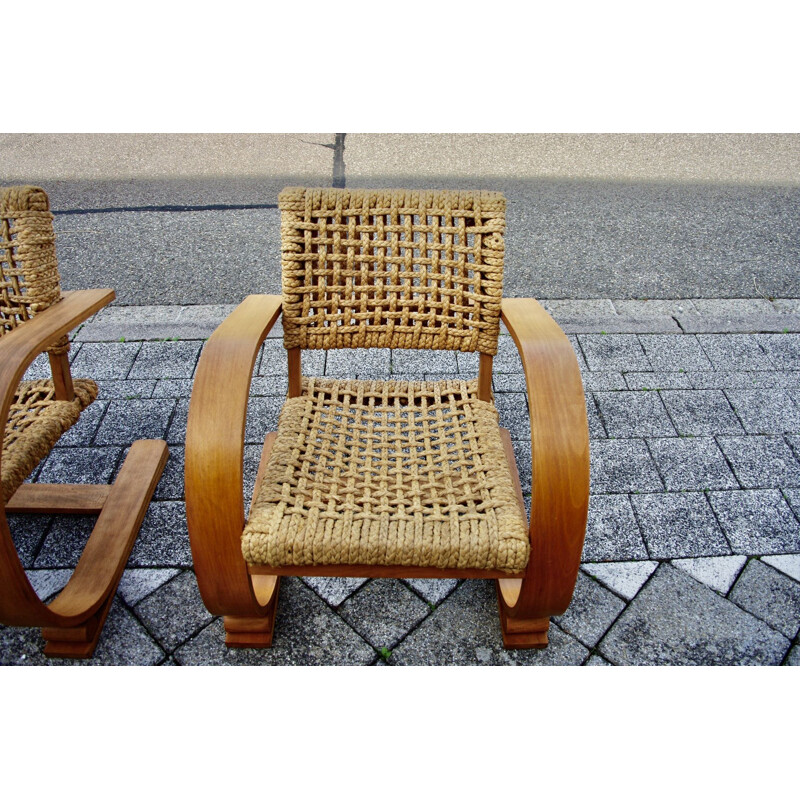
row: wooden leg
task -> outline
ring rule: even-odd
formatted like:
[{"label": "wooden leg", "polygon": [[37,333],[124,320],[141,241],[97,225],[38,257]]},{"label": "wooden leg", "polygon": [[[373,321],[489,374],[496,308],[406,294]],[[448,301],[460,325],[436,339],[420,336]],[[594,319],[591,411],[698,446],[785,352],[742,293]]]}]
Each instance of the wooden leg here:
[{"label": "wooden leg", "polygon": [[46,642],[43,655],[53,658],[92,658],[107,616],[115,596],[115,591],[112,591],[97,612],[80,626],[72,628],[42,628],[42,635]]},{"label": "wooden leg", "polygon": [[502,596],[498,582],[496,581],[501,628],[504,648],[509,649],[545,649],[549,643],[548,634],[550,618],[534,619],[517,619],[509,617],[506,613]]},{"label": "wooden leg", "polygon": [[271,600],[267,606],[265,615],[257,617],[247,617],[227,616],[223,617],[226,633],[226,646],[236,648],[269,648],[272,644],[275,616],[277,609],[280,577],[274,583]]}]

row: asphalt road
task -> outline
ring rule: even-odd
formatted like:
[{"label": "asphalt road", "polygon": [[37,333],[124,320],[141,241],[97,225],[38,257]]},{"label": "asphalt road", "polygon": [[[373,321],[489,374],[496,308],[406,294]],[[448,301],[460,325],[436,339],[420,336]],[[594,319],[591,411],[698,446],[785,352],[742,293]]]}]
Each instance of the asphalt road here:
[{"label": "asphalt road", "polygon": [[[395,186],[421,188],[483,188],[503,191],[508,199],[506,245],[506,295],[548,298],[731,298],[800,296],[800,187],[677,182],[484,178],[480,179],[413,177],[350,179],[347,186]],[[62,181],[43,182],[55,211],[59,259],[66,289],[106,285],[116,288],[120,305],[234,303],[250,293],[280,291],[279,213],[275,207],[281,187],[299,183],[297,176],[262,178],[188,178],[165,181],[142,180]]]}]

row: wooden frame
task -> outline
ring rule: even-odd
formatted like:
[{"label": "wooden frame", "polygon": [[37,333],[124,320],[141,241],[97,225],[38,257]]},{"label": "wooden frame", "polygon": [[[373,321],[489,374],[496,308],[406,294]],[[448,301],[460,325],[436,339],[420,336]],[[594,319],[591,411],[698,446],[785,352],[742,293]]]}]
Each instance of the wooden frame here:
[{"label": "wooden frame", "polygon": [[[189,408],[185,456],[185,484],[187,519],[196,575],[203,600],[210,613],[224,616],[228,647],[269,647],[272,641],[280,575],[413,578],[496,578],[504,647],[513,648],[546,647],[549,617],[566,611],[574,590],[586,526],[589,484],[588,426],[578,362],[568,339],[544,309],[534,299],[503,299],[502,316],[520,352],[526,377],[531,421],[533,472],[530,561],[524,574],[515,575],[494,571],[351,565],[307,567],[247,567],[241,552],[241,535],[245,524],[243,486],[244,434],[250,383],[257,353],[281,311],[281,296],[249,295],[207,341],[198,365]],[[289,397],[300,394],[300,348],[288,349]],[[491,399],[491,356],[481,356],[478,382],[480,399]],[[508,431],[503,433],[511,475],[516,476],[518,500],[525,507]],[[258,491],[275,434],[270,432],[265,439],[254,494]]]},{"label": "wooden frame", "polygon": [[[167,444],[159,440],[141,440],[133,443],[114,484],[110,486],[33,484],[22,484],[0,511],[0,621],[9,625],[41,627],[46,644],[43,654],[53,657],[87,658],[93,654],[117,587],[151,497],[167,459]],[[98,519],[71,578],[57,597],[48,604],[42,602],[31,585],[19,559],[6,519],[6,513],[60,513],[99,514]],[[32,360],[61,337],[114,299],[115,293],[110,288],[62,293],[64,298],[0,338],[0,432],[4,430],[16,388]],[[72,381],[66,356],[50,357],[58,399],[71,399]]]}]

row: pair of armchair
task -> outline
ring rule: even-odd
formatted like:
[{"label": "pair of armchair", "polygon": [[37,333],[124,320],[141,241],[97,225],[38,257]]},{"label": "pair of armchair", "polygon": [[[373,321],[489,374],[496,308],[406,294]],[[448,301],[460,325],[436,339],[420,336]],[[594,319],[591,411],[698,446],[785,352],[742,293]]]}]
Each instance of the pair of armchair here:
[{"label": "pair of armchair", "polygon": [[[496,192],[418,192],[287,188],[280,194],[283,296],[249,295],[209,339],[198,363],[189,410],[185,454],[186,513],[197,583],[208,611],[224,616],[228,647],[271,646],[281,575],[414,578],[486,578],[496,580],[503,644],[510,648],[546,647],[550,616],[564,613],[572,597],[585,533],[589,486],[588,432],[580,373],[571,345],[556,324],[535,300],[502,298],[506,200]],[[480,354],[477,375],[471,380],[422,381],[304,377],[301,372],[302,349],[377,348],[448,350]],[[245,518],[243,490],[244,430],[250,383],[257,355],[271,327],[281,315],[288,362],[288,391],[277,429],[265,438],[249,516]],[[496,354],[502,319],[517,346],[525,372],[532,431],[532,498],[529,524],[508,431],[501,429],[492,396],[492,356]],[[18,600],[33,603],[32,592],[14,551],[6,545],[0,569],[14,575],[16,595],[0,589],[0,620],[14,624],[51,625],[44,617],[80,575],[80,563],[65,591],[38,615],[15,611]],[[9,541],[4,512],[32,510],[33,494],[56,491],[18,483],[5,500],[1,534]],[[30,342],[31,354],[53,345],[68,328],[65,323]],[[106,572],[104,603],[109,604],[127,555]],[[3,387],[15,386],[32,357],[19,355],[16,371],[0,372]],[[67,365],[65,357],[51,353],[54,392]],[[162,442],[159,457],[151,456],[149,492],[157,480],[166,452]],[[18,313],[0,347],[21,335],[21,317]],[[61,615],[55,623],[69,631],[84,620]],[[98,526],[125,468],[104,504]],[[50,313],[37,310],[29,326]],[[3,468],[10,462],[4,437]],[[66,308],[69,294],[51,308]],[[97,613],[91,603],[80,614]],[[6,236],[6,253],[15,248]],[[0,419],[8,417],[8,398]]]}]

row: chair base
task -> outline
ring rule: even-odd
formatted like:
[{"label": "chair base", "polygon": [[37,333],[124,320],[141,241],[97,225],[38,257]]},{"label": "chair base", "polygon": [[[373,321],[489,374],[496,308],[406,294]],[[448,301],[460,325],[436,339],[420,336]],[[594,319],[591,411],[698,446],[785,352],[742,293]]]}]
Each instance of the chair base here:
[{"label": "chair base", "polygon": [[549,643],[548,633],[550,618],[532,619],[516,619],[508,616],[505,610],[500,590],[498,585],[497,590],[499,612],[503,645],[505,649],[545,649]]},{"label": "chair base", "polygon": [[58,485],[23,484],[6,505],[6,510],[16,513],[67,513],[100,514],[72,577],[60,594],[46,606],[33,594],[21,568],[19,579],[7,563],[3,569],[17,585],[0,587],[4,592],[16,591],[28,601],[27,607],[9,605],[6,624],[30,626],[40,625],[45,642],[44,655],[55,658],[92,658],[145,514],[168,457],[167,444],[160,440],[141,440],[134,442],[112,486]]},{"label": "chair base", "polygon": [[42,628],[42,635],[46,642],[43,652],[45,656],[52,658],[70,658],[83,659],[92,658],[116,592],[116,585],[108,596],[99,610],[82,625],[72,628]]},{"label": "chair base", "polygon": [[266,607],[266,612],[264,616],[254,617],[240,617],[227,615],[223,617],[226,634],[225,645],[230,648],[245,648],[264,649],[272,646],[275,619],[278,602],[278,587],[276,583],[271,599]]}]

